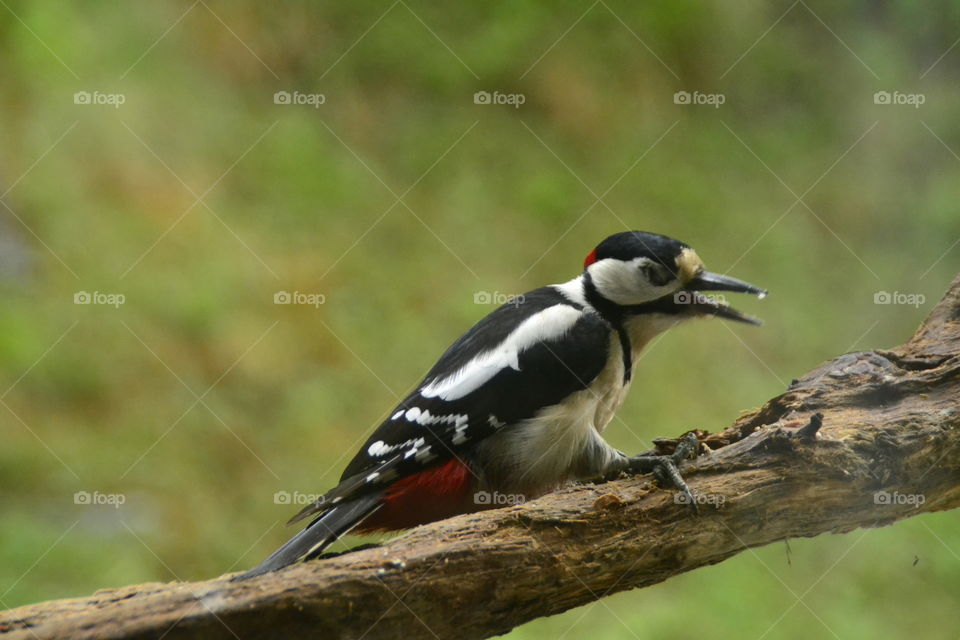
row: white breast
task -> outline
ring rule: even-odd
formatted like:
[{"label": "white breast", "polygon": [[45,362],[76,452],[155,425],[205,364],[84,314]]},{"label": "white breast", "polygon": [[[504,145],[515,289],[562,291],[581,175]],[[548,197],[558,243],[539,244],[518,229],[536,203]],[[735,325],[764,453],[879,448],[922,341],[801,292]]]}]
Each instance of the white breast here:
[{"label": "white breast", "polygon": [[630,382],[624,383],[624,371],[622,350],[619,338],[616,333],[611,333],[610,344],[610,355],[607,365],[596,378],[587,391],[596,396],[596,407],[593,420],[593,427],[601,434],[622,404],[629,389]]},{"label": "white breast", "polygon": [[[480,444],[477,459],[481,486],[491,490],[516,493],[530,499],[554,490],[572,480],[592,478],[620,454],[607,444],[600,435],[622,405],[631,384],[625,383],[622,351],[618,335],[611,331],[609,357],[606,365],[587,389],[574,393],[559,404],[543,409],[535,417],[518,424],[509,426]],[[644,347],[655,336],[678,322],[676,317],[663,316],[628,322],[626,326],[631,342],[632,362],[636,363]]]},{"label": "white breast", "polygon": [[590,475],[594,471],[602,468],[615,453],[599,435],[623,402],[628,386],[623,384],[623,364],[618,336],[611,332],[611,351],[607,365],[586,389],[572,394],[559,404],[541,410],[535,417],[504,429],[481,443],[479,453],[482,485],[532,498],[556,489],[571,480]]}]

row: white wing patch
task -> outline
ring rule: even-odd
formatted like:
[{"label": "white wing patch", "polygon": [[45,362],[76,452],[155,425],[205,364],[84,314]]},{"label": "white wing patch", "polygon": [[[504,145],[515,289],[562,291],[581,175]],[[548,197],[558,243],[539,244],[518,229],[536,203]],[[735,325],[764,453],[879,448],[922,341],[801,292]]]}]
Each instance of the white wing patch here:
[{"label": "white wing patch", "polygon": [[423,445],[425,442],[425,438],[417,438],[393,445],[387,445],[382,439],[371,444],[367,449],[367,453],[370,457],[379,458],[391,453],[396,450],[411,447],[415,448]]},{"label": "white wing patch", "polygon": [[464,425],[459,426],[455,429],[453,437],[451,441],[453,445],[458,446],[466,442],[469,438],[466,432],[468,425],[464,424]]},{"label": "white wing patch", "polygon": [[572,328],[582,314],[581,310],[566,304],[556,304],[528,318],[509,334],[500,345],[477,356],[453,374],[441,379],[435,379],[419,391],[423,397],[439,397],[444,400],[449,401],[460,399],[479,388],[491,379],[500,371],[508,367],[519,371],[519,357],[522,352],[541,342],[555,339],[563,335]]},{"label": "white wing patch", "polygon": [[393,422],[402,418],[410,422],[414,422],[426,426],[437,424],[449,424],[459,426],[466,424],[469,418],[468,414],[459,414],[433,415],[427,410],[422,410],[416,406],[406,410],[402,409],[394,413],[390,418]]}]

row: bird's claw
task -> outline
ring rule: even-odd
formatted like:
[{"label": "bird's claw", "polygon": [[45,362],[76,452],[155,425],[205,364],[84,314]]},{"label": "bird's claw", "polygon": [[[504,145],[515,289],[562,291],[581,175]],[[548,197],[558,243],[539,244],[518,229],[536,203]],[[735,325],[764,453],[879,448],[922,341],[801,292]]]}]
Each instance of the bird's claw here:
[{"label": "bird's claw", "polygon": [[697,505],[693,495],[679,471],[678,467],[684,460],[696,456],[699,452],[699,441],[694,433],[689,433],[679,441],[673,454],[667,455],[642,455],[634,456],[628,459],[627,473],[640,474],[652,473],[660,485],[671,485],[677,489],[683,497],[683,501],[690,505],[694,513],[698,513]]}]

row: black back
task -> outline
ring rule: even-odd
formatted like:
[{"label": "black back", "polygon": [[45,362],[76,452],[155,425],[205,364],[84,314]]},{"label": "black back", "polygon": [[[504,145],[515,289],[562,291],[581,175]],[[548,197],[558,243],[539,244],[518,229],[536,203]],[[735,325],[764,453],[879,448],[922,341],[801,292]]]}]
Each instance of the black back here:
[{"label": "black back", "polygon": [[[519,370],[505,367],[477,389],[464,397],[449,401],[436,397],[424,397],[420,392],[429,382],[454,374],[476,356],[497,346],[524,320],[554,305],[563,304],[582,309],[553,287],[545,287],[530,292],[490,313],[451,345],[425,377],[421,384],[397,406],[391,416],[415,407],[434,416],[467,415],[471,436],[466,445],[472,445],[501,426],[507,426],[533,416],[542,409],[557,403],[572,392],[586,388],[606,364],[611,326],[596,313],[584,312],[563,339],[538,343],[522,352],[518,358]],[[374,432],[344,471],[342,480],[382,465],[383,458],[368,455],[367,450],[374,442],[382,441],[388,445],[405,443],[425,436],[439,456],[449,458],[461,447],[452,443],[453,430],[449,424],[426,426],[400,418],[388,419]]]}]

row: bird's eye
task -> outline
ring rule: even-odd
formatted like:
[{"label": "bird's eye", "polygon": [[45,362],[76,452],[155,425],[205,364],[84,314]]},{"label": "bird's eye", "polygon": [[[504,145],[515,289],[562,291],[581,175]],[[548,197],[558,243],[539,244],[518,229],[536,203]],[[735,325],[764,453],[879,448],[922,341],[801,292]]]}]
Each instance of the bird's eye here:
[{"label": "bird's eye", "polygon": [[662,265],[655,263],[646,263],[641,268],[646,279],[654,286],[659,287],[664,286],[672,280],[674,276],[669,270]]}]

